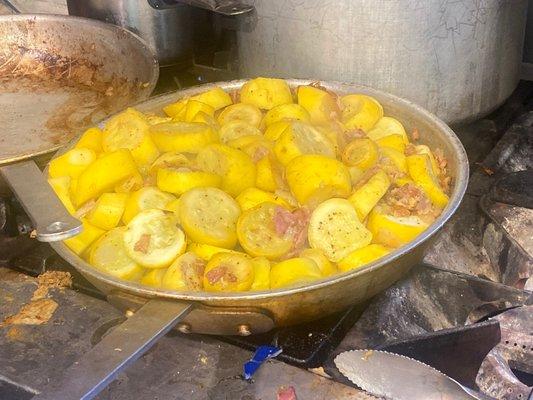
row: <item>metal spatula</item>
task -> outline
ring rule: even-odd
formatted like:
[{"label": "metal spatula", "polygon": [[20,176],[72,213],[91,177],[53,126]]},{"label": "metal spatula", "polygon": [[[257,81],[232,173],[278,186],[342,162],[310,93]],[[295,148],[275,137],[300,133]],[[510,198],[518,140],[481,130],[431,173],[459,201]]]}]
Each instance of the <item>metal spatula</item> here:
[{"label": "metal spatula", "polygon": [[341,353],[334,360],[336,366],[342,374],[355,384],[371,394],[394,400],[467,400],[473,399],[484,400],[495,400],[490,397],[466,387],[435,369],[419,361],[403,356],[383,351],[367,350],[354,350]]}]

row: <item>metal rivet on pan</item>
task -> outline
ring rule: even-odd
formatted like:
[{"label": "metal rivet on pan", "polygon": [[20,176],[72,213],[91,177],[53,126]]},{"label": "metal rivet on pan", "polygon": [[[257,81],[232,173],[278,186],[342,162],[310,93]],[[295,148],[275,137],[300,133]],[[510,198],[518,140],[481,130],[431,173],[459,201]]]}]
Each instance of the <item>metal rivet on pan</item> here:
[{"label": "metal rivet on pan", "polygon": [[67,225],[66,223],[58,221],[57,221],[48,225],[46,228],[47,231],[53,233],[57,232],[65,228]]},{"label": "metal rivet on pan", "polygon": [[129,318],[130,317],[134,315],[134,311],[130,309],[128,309],[127,311],[126,309],[125,316]]},{"label": "metal rivet on pan", "polygon": [[187,323],[180,323],[177,325],[177,329],[182,333],[183,333],[187,334],[191,332],[191,325]]},{"label": "metal rivet on pan", "polygon": [[247,324],[242,324],[238,326],[238,334],[241,336],[248,336],[252,334],[251,329],[249,325]]}]

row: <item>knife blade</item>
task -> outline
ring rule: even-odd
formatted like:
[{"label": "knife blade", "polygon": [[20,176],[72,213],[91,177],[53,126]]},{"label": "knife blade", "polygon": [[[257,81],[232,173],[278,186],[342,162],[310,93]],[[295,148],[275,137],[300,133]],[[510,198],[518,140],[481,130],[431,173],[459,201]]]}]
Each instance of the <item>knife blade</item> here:
[{"label": "knife blade", "polygon": [[491,400],[491,398],[464,386],[433,368],[416,360],[403,356],[383,351],[369,350],[353,350],[341,353],[334,359],[335,364],[341,373],[357,386],[374,395],[396,400]]}]

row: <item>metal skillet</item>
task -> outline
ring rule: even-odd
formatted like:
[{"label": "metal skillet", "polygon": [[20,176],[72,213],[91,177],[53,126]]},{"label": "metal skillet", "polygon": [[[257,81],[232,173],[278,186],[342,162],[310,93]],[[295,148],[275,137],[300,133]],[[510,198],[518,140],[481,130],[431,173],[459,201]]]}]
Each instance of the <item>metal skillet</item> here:
[{"label": "metal skillet", "polygon": [[[410,130],[416,127],[420,133],[422,143],[441,148],[448,159],[453,185],[449,203],[443,212],[429,228],[413,241],[382,258],[359,269],[308,284],[304,286],[261,292],[229,293],[179,292],[145,287],[140,284],[122,281],[99,272],[58,241],[52,244],[55,250],[107,296],[108,300],[119,307],[127,310],[128,320],[113,330],[82,359],[66,371],[64,380],[47,389],[36,399],[81,398],[91,398],[104,388],[124,366],[138,358],[160,337],[179,323],[178,328],[183,332],[195,332],[215,334],[246,334],[263,332],[278,326],[294,324],[319,318],[368,299],[386,288],[406,274],[411,267],[420,261],[430,239],[454,213],[462,200],[468,181],[468,162],[464,149],[452,130],[436,117],[414,104],[391,95],[362,86],[330,82],[320,82],[323,86],[339,94],[362,93],[375,97],[383,106],[386,114],[396,117]],[[140,111],[160,113],[162,106],[177,99],[207,90],[212,85],[207,85],[153,98],[136,106]],[[244,81],[216,83],[225,90],[231,91],[240,88]],[[292,87],[312,82],[308,80],[287,80]],[[73,146],[73,142],[62,151]],[[120,352],[112,350],[120,347]]]},{"label": "metal skillet", "polygon": [[33,196],[32,212],[38,239],[44,241],[59,240],[80,231],[80,222],[70,217],[59,221],[64,208],[53,196],[49,186],[42,183],[41,174],[33,160],[43,166],[54,152],[70,141],[77,133],[109,115],[148,97],[155,86],[158,76],[158,64],[152,52],[142,40],[130,32],[118,27],[89,19],[66,16],[41,14],[37,15],[0,15],[0,127],[0,192],[7,192],[8,188],[1,176],[18,192]]}]

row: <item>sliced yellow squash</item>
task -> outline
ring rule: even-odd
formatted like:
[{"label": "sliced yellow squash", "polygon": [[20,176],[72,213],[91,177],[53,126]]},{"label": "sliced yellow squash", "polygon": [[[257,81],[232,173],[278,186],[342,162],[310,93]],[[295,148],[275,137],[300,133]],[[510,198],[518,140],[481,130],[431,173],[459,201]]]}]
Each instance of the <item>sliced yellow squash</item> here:
[{"label": "sliced yellow squash", "polygon": [[185,251],[186,245],[185,235],[182,230],[178,228],[175,218],[165,211],[154,209],[149,209],[140,212],[128,223],[126,231],[124,234],[124,244],[128,255],[140,265],[149,268],[163,268],[171,264],[174,259]]},{"label": "sliced yellow squash", "polygon": [[390,249],[378,244],[371,244],[364,247],[358,249],[350,253],[345,257],[341,260],[337,264],[340,271],[345,272],[350,270],[357,269],[389,253]]},{"label": "sliced yellow squash", "polygon": [[228,193],[216,188],[196,188],[187,192],[180,198],[179,215],[180,223],[187,234],[193,241],[197,242],[232,249],[237,243],[236,227],[237,220],[241,212],[239,205]]},{"label": "sliced yellow squash", "polygon": [[372,238],[371,232],[360,222],[356,212],[351,203],[344,199],[334,198],[321,203],[312,213],[308,230],[308,238],[311,248],[320,249],[330,261],[337,262],[346,256],[351,252],[369,244]]},{"label": "sliced yellow squash", "polygon": [[316,280],[323,277],[319,268],[313,260],[309,258],[292,258],[273,265],[270,272],[270,285],[271,289],[275,289],[294,286],[302,285]]},{"label": "sliced yellow squash", "polygon": [[144,269],[137,264],[134,260],[130,258],[126,252],[124,245],[124,239],[125,227],[120,227],[109,231],[98,240],[91,248],[88,259],[92,266],[101,271],[118,278],[133,281],[137,280],[144,274]]},{"label": "sliced yellow squash", "polygon": [[206,267],[204,272],[203,283],[205,290],[210,291],[245,291],[250,289],[254,281],[254,266],[250,257],[244,255],[231,253],[218,253],[211,258]]},{"label": "sliced yellow squash", "polygon": [[292,95],[290,89],[285,81],[281,79],[267,78],[260,78],[262,77],[250,80],[243,85],[240,92],[240,99],[242,103],[251,104],[261,109],[269,110],[279,105],[292,103]]}]

